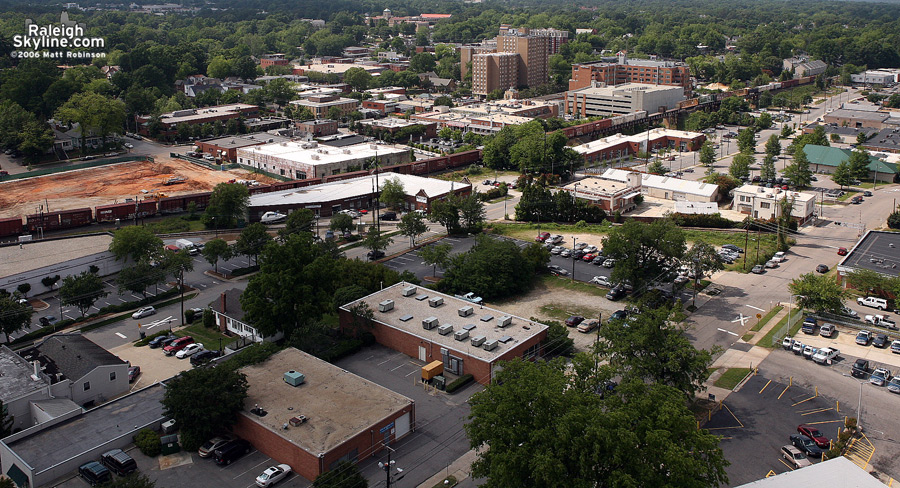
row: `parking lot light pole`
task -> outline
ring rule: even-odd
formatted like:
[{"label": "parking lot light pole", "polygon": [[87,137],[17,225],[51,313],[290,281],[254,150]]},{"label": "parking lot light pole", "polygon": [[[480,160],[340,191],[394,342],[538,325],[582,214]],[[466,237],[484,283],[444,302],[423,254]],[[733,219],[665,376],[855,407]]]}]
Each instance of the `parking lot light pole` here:
[{"label": "parking lot light pole", "polygon": [[575,265],[576,261],[575,254],[575,247],[577,239],[577,238],[573,236],[573,240],[572,261],[572,280],[574,283],[575,279]]},{"label": "parking lot light pole", "polygon": [[[862,388],[863,384],[867,381],[858,381],[860,380],[853,379],[859,383],[859,391],[858,402],[856,424],[857,422],[857,429],[861,430],[861,408]],[[852,378],[853,377],[845,373],[842,373],[843,376]]]}]

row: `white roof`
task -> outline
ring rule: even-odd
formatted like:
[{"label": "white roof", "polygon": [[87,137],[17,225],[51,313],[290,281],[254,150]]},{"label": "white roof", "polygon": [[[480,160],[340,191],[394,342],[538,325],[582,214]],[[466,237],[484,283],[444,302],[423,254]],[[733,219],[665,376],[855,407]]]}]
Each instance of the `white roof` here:
[{"label": "white roof", "polygon": [[[295,189],[251,195],[249,207],[263,207],[277,205],[298,205],[319,203],[325,201],[334,201],[372,194],[376,178],[374,174],[357,178],[326,183]],[[382,188],[387,180],[398,179],[403,186],[407,195],[415,195],[422,191],[430,197],[441,195],[470,186],[469,184],[395,173],[387,172],[378,174],[378,188]]]},{"label": "white roof", "polygon": [[[642,173],[642,186],[650,188],[661,189],[679,193],[683,193],[708,197],[712,197],[718,189],[717,185],[682,179]],[[623,182],[627,181],[627,176],[631,171],[616,169],[607,169],[600,177]]]},{"label": "white roof", "polygon": [[685,214],[692,214],[713,215],[720,212],[719,211],[717,204],[713,202],[700,202],[674,201],[676,213]]},{"label": "white roof", "polygon": [[[736,487],[739,488],[795,488],[799,486],[814,486],[822,484],[822,481],[827,480],[828,488],[885,488],[884,484],[864,470],[845,457],[841,456],[818,463],[799,469],[790,471],[771,477],[762,479]],[[773,457],[779,453],[772,452]]]},{"label": "white roof", "polygon": [[792,196],[796,202],[804,203],[816,198],[815,194],[800,192],[786,191],[774,188],[767,188],[755,185],[744,185],[734,190],[735,195],[742,194],[754,196],[761,198],[776,200],[781,200],[788,195]]},{"label": "white roof", "polygon": [[278,158],[282,160],[315,166],[337,163],[350,160],[354,160],[407,152],[410,148],[370,144],[355,144],[337,148],[318,144],[314,142],[291,141],[250,147],[237,150],[239,156],[252,159],[261,156]]},{"label": "white roof", "polygon": [[233,113],[237,113],[243,110],[255,108],[254,105],[245,104],[237,103],[239,104],[222,105],[209,107],[193,110],[182,110],[160,115],[160,121],[167,124],[174,124],[196,120],[199,120],[219,115]]},{"label": "white roof", "polygon": [[636,83],[624,83],[624,84],[605,86],[588,87],[581,89],[568,92],[582,94],[608,96],[624,96],[629,92],[642,91],[647,93],[654,92],[683,91],[682,86],[664,85],[656,85]]},{"label": "white roof", "polygon": [[660,139],[667,138],[694,139],[703,135],[699,133],[659,128],[650,130],[649,138],[647,131],[632,135],[626,135],[619,133],[580,145],[571,147],[572,149],[580,154],[587,154],[596,152],[625,143],[645,144],[648,140],[652,143]]}]

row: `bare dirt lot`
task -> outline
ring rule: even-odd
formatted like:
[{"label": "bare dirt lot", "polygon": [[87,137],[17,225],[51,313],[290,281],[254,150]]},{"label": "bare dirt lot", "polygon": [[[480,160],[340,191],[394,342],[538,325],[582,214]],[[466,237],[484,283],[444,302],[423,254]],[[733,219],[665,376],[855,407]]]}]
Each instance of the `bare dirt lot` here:
[{"label": "bare dirt lot", "polygon": [[[90,207],[123,202],[125,198],[146,197],[159,193],[171,196],[212,190],[215,185],[234,179],[255,179],[261,183],[275,182],[270,178],[243,170],[216,171],[182,160],[165,158],[152,162],[137,162],[117,164],[0,183],[0,217],[14,217],[36,213],[38,205],[45,204],[52,211]],[[183,183],[167,186],[162,183],[171,177],[186,177]],[[149,194],[144,194],[141,190],[146,190]]]}]

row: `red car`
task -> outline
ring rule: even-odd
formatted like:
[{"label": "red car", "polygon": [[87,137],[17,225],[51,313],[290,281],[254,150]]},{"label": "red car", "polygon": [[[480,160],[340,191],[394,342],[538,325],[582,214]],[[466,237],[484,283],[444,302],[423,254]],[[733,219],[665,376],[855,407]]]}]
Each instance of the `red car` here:
[{"label": "red car", "polygon": [[535,239],[536,241],[541,242],[545,242],[547,238],[551,237],[549,232],[541,232]]},{"label": "red car", "polygon": [[189,336],[185,336],[172,341],[169,345],[164,347],[163,350],[166,355],[170,356],[181,350],[189,344],[194,342],[193,338]]},{"label": "red car", "polygon": [[814,441],[819,448],[828,449],[830,446],[830,441],[815,428],[806,424],[802,424],[797,427],[797,432],[808,437]]},{"label": "red car", "polygon": [[847,248],[843,247],[839,247],[837,254],[841,256],[847,255],[848,251]]},{"label": "red car", "polygon": [[587,262],[591,262],[596,256],[595,254],[589,253],[587,254],[585,254],[582,258],[583,261]]}]

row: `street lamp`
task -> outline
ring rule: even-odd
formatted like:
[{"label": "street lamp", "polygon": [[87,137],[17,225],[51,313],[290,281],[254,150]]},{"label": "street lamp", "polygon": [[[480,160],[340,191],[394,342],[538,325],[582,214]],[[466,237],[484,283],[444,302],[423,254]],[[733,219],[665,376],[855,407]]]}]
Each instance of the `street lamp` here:
[{"label": "street lamp", "polygon": [[575,265],[576,261],[575,254],[575,247],[577,239],[578,238],[573,236],[573,240],[572,261],[572,281],[575,281]]},{"label": "street lamp", "polygon": [[[862,380],[864,381],[857,380],[854,378],[859,384],[859,391],[857,412],[857,416],[856,420],[857,424],[857,429],[862,430],[861,425],[861,406],[862,390],[862,386],[868,381]],[[842,373],[843,376],[852,378],[852,376],[845,374],[847,373]]]}]

